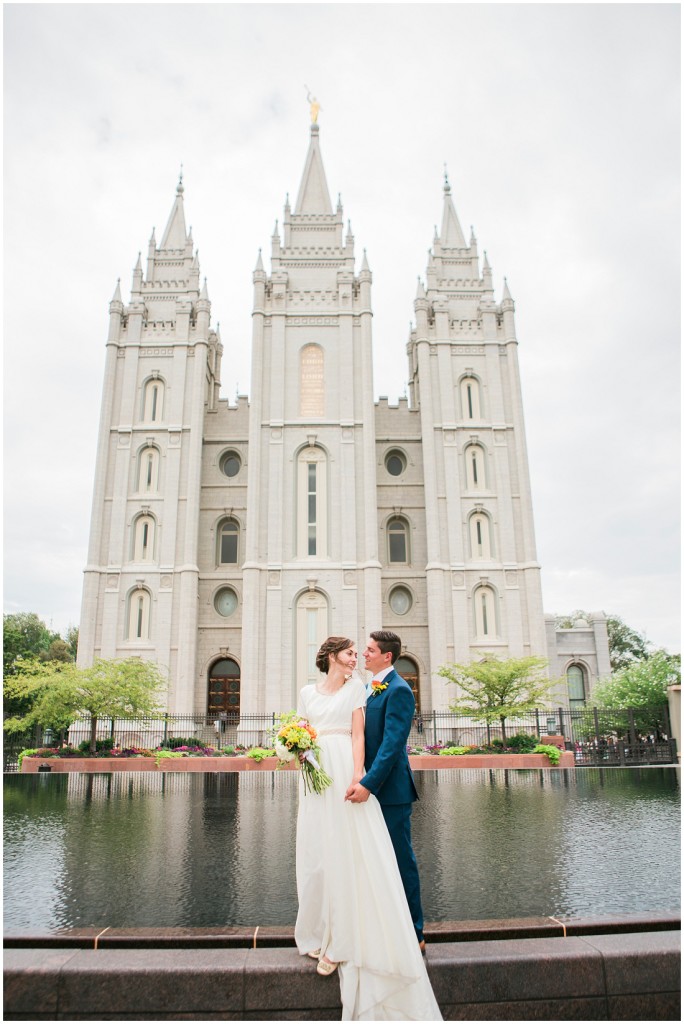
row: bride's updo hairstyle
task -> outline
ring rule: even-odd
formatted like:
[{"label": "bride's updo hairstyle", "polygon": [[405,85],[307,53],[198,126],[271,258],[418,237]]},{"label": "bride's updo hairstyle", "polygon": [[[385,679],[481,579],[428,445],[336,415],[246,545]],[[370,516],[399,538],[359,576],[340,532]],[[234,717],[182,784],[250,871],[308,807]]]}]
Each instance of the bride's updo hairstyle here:
[{"label": "bride's updo hairstyle", "polygon": [[330,655],[335,655],[344,650],[353,646],[353,641],[349,638],[334,636],[327,638],[321,646],[316,657],[316,665],[321,673],[327,673],[329,669],[329,661]]}]

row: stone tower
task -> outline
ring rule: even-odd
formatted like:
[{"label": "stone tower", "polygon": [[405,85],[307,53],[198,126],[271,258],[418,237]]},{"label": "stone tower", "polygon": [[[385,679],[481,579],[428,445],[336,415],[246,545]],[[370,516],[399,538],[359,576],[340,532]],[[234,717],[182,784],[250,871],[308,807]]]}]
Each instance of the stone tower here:
[{"label": "stone tower", "polygon": [[133,274],[130,303],[124,306],[118,284],[111,304],[88,562],[85,573],[79,644],[79,664],[89,664],[94,657],[114,658],[134,655],[157,661],[169,674],[169,711],[185,711],[194,707],[198,632],[198,536],[202,453],[205,407],[216,402],[222,349],[217,333],[210,328],[210,304],[205,283],[200,291],[198,262],[191,234],[186,231],[181,178],[162,241],[157,247],[154,230],[149,243],[145,276],[139,255]]},{"label": "stone tower", "polygon": [[341,201],[332,208],[319,146],[319,126],[313,123],[304,171],[294,211],[286,201],[281,236],[277,224],[272,240],[270,277],[259,259],[254,275],[253,335],[246,548],[243,568],[244,606],[242,660],[242,710],[264,711],[295,702],[297,689],[317,676],[313,658],[322,639],[333,632],[359,637],[380,620],[380,572],[375,505],[374,423],[371,328],[371,274],[364,254],[360,273],[355,274],[354,239],[349,224],[345,232]]}]

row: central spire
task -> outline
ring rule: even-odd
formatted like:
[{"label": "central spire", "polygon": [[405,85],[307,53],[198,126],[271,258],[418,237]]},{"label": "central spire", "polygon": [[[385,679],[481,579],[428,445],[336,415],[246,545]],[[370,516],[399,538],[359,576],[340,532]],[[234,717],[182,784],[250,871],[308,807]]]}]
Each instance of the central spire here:
[{"label": "central spire", "polygon": [[295,208],[295,214],[332,214],[333,212],[324,169],[319,144],[319,125],[312,122],[310,144]]}]

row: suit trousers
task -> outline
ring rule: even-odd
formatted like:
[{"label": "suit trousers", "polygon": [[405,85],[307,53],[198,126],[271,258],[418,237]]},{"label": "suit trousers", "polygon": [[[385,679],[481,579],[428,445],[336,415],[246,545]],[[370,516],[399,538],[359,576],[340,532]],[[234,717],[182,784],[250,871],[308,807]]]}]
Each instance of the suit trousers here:
[{"label": "suit trousers", "polygon": [[392,841],[410,912],[418,940],[423,941],[423,914],[421,902],[418,867],[411,840],[411,825],[412,803],[392,805],[380,805]]}]

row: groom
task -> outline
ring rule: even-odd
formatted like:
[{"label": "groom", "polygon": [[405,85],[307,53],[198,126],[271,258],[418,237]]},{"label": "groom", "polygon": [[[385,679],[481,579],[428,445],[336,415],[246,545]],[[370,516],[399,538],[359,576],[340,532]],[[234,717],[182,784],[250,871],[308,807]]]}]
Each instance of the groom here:
[{"label": "groom", "polygon": [[401,650],[401,639],[388,629],[371,632],[364,654],[366,670],[372,672],[371,690],[366,707],[365,738],[365,775],[359,782],[349,787],[345,799],[355,802],[365,802],[371,793],[376,796],[380,804],[394,848],[412,919],[421,950],[425,949],[418,868],[411,841],[411,822],[412,804],[418,797],[408,759],[406,747],[415,708],[415,701],[410,685],[392,668]]}]

